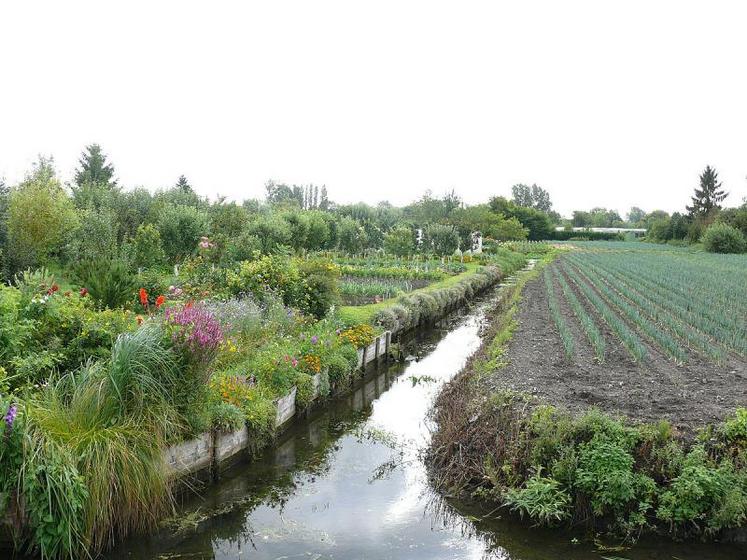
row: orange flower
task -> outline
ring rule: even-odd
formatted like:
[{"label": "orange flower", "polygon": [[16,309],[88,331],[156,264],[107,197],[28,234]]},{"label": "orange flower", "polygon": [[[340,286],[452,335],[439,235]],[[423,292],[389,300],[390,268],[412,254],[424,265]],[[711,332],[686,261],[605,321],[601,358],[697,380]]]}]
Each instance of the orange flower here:
[{"label": "orange flower", "polygon": [[156,308],[160,308],[160,307],[166,300],[165,296],[161,295],[156,299],[155,306],[156,304]]},{"label": "orange flower", "polygon": [[138,326],[140,326],[143,322],[143,317],[139,315],[137,315],[136,318]]},{"label": "orange flower", "polygon": [[148,303],[148,296],[147,292],[144,288],[140,288],[139,292],[139,296],[140,302],[145,307]]}]

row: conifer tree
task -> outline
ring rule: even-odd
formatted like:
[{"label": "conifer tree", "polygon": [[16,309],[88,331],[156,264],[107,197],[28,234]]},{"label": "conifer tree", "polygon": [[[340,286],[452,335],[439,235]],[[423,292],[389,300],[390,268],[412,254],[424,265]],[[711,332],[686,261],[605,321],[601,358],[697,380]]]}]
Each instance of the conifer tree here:
[{"label": "conifer tree", "polygon": [[78,186],[86,184],[95,184],[107,186],[112,188],[116,186],[116,181],[114,178],[114,168],[111,163],[107,163],[107,157],[102,151],[100,145],[95,143],[86,147],[79,161],[80,168],[75,171],[75,181]]},{"label": "conifer tree", "polygon": [[700,177],[700,187],[695,189],[694,197],[691,197],[693,206],[686,206],[691,217],[695,217],[708,215],[712,210],[720,208],[720,204],[726,197],[728,193],[722,189],[722,183],[718,181],[718,174],[714,168],[707,166]]}]

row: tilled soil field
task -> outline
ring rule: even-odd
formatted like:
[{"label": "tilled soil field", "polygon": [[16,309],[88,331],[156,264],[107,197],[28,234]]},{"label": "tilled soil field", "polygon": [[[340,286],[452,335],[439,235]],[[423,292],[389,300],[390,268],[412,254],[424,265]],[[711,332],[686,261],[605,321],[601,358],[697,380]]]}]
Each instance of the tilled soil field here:
[{"label": "tilled soil field", "polygon": [[486,379],[492,390],[508,389],[530,394],[549,404],[579,412],[594,407],[610,413],[623,415],[633,420],[651,422],[667,418],[682,435],[691,435],[701,426],[721,420],[740,406],[747,406],[747,364],[732,355],[720,366],[694,356],[687,364],[678,365],[649,344],[647,358],[639,364],[633,360],[618,339],[595,314],[594,318],[605,337],[607,352],[605,363],[595,363],[593,351],[566,301],[561,302],[563,315],[574,332],[577,353],[571,363],[564,358],[562,343],[549,313],[547,293],[541,277],[530,281],[524,290],[517,317],[518,325],[505,353],[509,363]]}]

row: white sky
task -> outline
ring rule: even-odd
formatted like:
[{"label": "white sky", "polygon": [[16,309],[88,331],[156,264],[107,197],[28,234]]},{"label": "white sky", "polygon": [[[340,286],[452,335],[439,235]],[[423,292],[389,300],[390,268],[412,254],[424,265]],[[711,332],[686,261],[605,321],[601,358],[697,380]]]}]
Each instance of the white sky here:
[{"label": "white sky", "polygon": [[239,199],[262,196],[265,180],[326,184],[332,199],[341,202],[388,200],[396,204],[408,203],[430,187],[437,195],[453,187],[471,204],[497,194],[509,194],[511,184],[536,182],[550,191],[556,209],[567,215],[573,208],[612,207],[624,212],[631,206],[682,210],[705,164],[714,164],[731,195],[726,204],[737,205],[747,192],[747,4],[740,2],[534,2],[387,2],[217,2],[24,2],[0,3],[0,175],[12,184],[21,178],[38,153],[53,154],[63,180],[70,179],[83,145],[98,141],[110,156],[123,186],[168,187],[183,173],[201,194]]}]

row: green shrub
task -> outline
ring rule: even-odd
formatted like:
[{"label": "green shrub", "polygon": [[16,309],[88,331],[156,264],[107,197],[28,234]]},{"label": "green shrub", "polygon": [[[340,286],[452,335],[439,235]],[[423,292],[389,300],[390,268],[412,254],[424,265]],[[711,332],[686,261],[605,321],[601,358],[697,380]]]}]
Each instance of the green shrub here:
[{"label": "green shrub", "polygon": [[706,251],[717,253],[742,253],[747,251],[747,241],[741,231],[725,223],[713,223],[704,233],[702,239]]},{"label": "green shrub", "polygon": [[511,506],[513,510],[518,511],[522,516],[526,515],[535,522],[544,525],[553,525],[570,517],[571,498],[558,481],[551,478],[541,477],[539,473],[535,476],[528,479],[523,488],[519,489],[511,489],[506,493],[505,500],[506,504]]},{"label": "green shrub", "polygon": [[129,270],[128,266],[122,260],[116,259],[102,258],[81,262],[76,268],[75,275],[82,287],[86,288],[91,298],[101,307],[113,309],[125,306],[135,302],[136,278]]},{"label": "green shrub", "polygon": [[223,402],[215,402],[210,405],[209,411],[210,417],[210,424],[213,429],[220,432],[234,432],[242,428],[245,423],[245,414],[241,409],[231,403]]},{"label": "green shrub", "polygon": [[[336,382],[349,376],[352,370],[348,359],[341,353],[336,352],[327,357],[325,363],[328,369],[328,376],[331,381]],[[357,352],[356,354],[356,363],[357,361]]]},{"label": "green shrub", "polygon": [[339,293],[338,288],[339,268],[328,260],[316,259],[307,261],[298,261],[299,272],[303,283],[303,288],[305,293],[302,301],[289,303],[299,308],[305,313],[320,318],[324,317],[333,306],[339,303]]},{"label": "green shrub", "polygon": [[131,256],[133,266],[146,269],[155,268],[162,266],[166,263],[166,255],[164,251],[159,230],[152,224],[140,224],[138,228],[131,246],[132,255]]},{"label": "green shrub", "polygon": [[158,219],[157,226],[166,256],[172,261],[179,261],[194,252],[201,237],[207,233],[208,227],[208,218],[205,213],[191,206],[167,204],[161,209]]}]

